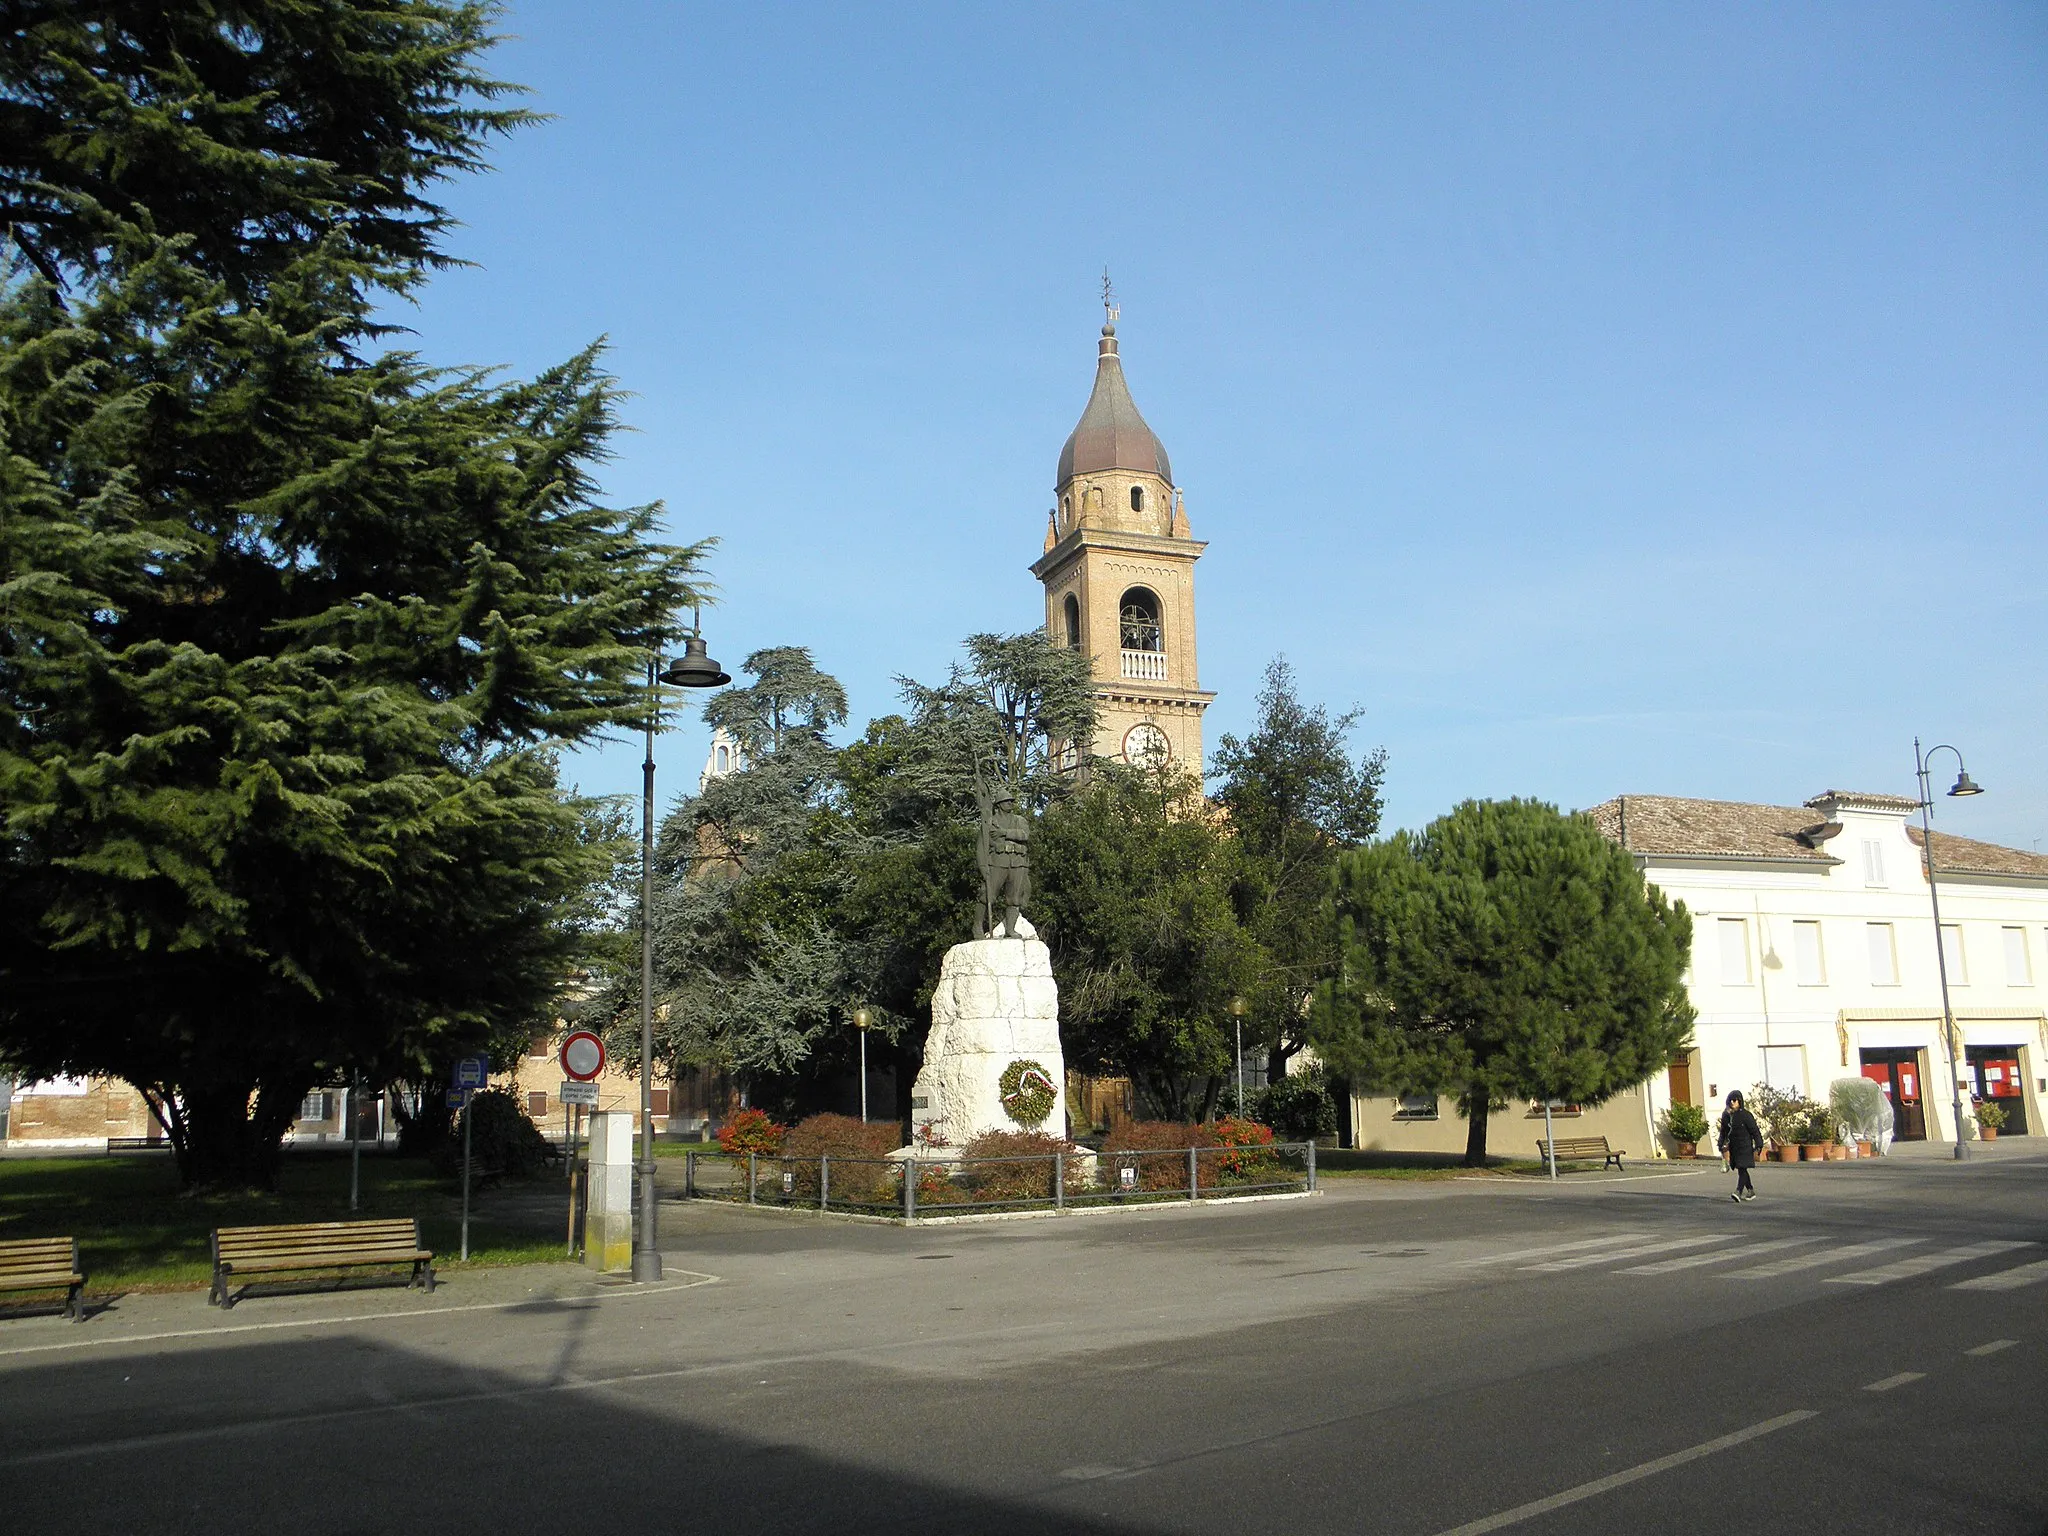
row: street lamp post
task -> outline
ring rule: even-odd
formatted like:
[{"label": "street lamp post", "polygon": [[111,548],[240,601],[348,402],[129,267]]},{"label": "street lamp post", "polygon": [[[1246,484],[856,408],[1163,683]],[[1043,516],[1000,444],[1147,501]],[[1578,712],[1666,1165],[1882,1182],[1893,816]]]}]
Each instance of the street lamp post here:
[{"label": "street lamp post", "polygon": [[868,1122],[868,1089],[866,1037],[872,1021],[871,1011],[863,1004],[853,1009],[852,1020],[857,1032],[859,1044],[860,1110],[863,1125]]},{"label": "street lamp post", "polygon": [[1227,1006],[1233,1019],[1235,1047],[1235,1069],[1237,1098],[1235,1113],[1240,1116],[1245,1115],[1242,1040],[1242,1020],[1248,1007],[1242,996],[1233,995]]},{"label": "street lamp post", "polygon": [[1945,749],[1957,757],[1959,773],[1955,784],[1946,793],[1952,797],[1970,797],[1984,792],[1969,776],[1958,748],[1943,743],[1923,752],[1917,736],[1914,740],[1920,809],[1923,823],[1923,851],[1931,901],[1946,1046],[1949,1054],[1952,1086],[1952,1107],[1956,1161],[1968,1159],[1963,1129],[1961,1055],[1950,999],[1936,879],[1936,864],[1931,832],[1932,797],[1929,764],[1934,754]]},{"label": "street lamp post", "polygon": [[647,671],[648,702],[643,769],[642,898],[641,1101],[641,1157],[638,1168],[639,1220],[636,1227],[631,1276],[635,1282],[657,1281],[663,1276],[656,1231],[656,1166],[652,1116],[653,1028],[653,947],[652,926],[655,772],[654,745],[659,723],[659,684],[687,688],[719,687],[732,680],[707,654],[699,623],[693,621],[692,633],[686,638],[684,655],[659,672],[659,656],[650,654]]}]

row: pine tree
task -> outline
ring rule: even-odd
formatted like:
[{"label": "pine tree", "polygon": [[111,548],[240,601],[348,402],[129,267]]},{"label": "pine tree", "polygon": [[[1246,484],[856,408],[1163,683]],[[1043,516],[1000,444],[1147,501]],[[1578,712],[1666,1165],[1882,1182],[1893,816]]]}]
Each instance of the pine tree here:
[{"label": "pine tree", "polygon": [[[32,1073],[116,1074],[139,1086],[167,1121],[188,1183],[268,1185],[282,1136],[307,1088],[354,1069],[371,1081],[412,1075],[537,1017],[556,986],[607,851],[555,777],[553,750],[639,717],[643,660],[687,602],[701,550],[655,543],[659,507],[607,508],[594,482],[616,424],[616,390],[592,350],[528,382],[432,370],[402,351],[375,355],[374,301],[437,262],[441,215],[424,190],[513,119],[476,104],[504,90],[474,72],[486,9],[407,4],[115,7],[90,29],[51,5],[8,34],[0,99],[35,135],[0,137],[24,257],[0,303],[0,1052]],[[339,81],[364,88],[346,104],[325,99]]]},{"label": "pine tree", "polygon": [[1645,881],[1630,857],[1585,820],[1532,800],[1463,803],[1417,836],[1404,832],[1339,859],[1333,910],[1344,958],[1342,974],[1320,989],[1313,1042],[1321,1058],[1360,1087],[1387,1093],[1438,1091],[1454,1094],[1468,1119],[1467,1164],[1484,1164],[1489,1114],[1516,1097],[1596,1104],[1658,1072],[1689,1037],[1693,1018],[1682,981],[1691,920]]}]

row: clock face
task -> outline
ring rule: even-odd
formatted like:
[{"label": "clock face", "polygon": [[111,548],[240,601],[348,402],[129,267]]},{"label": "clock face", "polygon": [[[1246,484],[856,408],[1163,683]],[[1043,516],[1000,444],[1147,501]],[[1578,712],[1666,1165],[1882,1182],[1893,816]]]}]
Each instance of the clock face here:
[{"label": "clock face", "polygon": [[1153,766],[1166,762],[1171,756],[1170,742],[1164,732],[1157,726],[1149,722],[1141,722],[1129,728],[1123,739],[1123,752],[1126,762],[1134,765]]}]

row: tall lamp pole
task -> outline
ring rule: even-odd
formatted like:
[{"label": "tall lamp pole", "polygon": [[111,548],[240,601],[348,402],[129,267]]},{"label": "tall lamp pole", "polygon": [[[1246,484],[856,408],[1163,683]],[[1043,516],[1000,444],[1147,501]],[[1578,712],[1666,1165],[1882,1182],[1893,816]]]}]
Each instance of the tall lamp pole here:
[{"label": "tall lamp pole", "polygon": [[852,1020],[857,1031],[859,1043],[860,1103],[861,1120],[864,1124],[868,1122],[868,1090],[866,1038],[873,1016],[865,1005],[854,1008]]},{"label": "tall lamp pole", "polygon": [[653,1120],[653,946],[652,923],[655,780],[655,739],[659,724],[659,684],[690,688],[719,687],[732,680],[707,654],[698,621],[693,621],[692,633],[686,638],[684,655],[659,672],[659,655],[650,654],[647,671],[648,701],[643,772],[642,882],[642,978],[640,1071],[641,1087],[641,1157],[638,1168],[639,1221],[636,1225],[631,1275],[635,1282],[655,1281],[663,1277],[656,1230],[656,1165]]},{"label": "tall lamp pole", "polygon": [[1923,849],[1933,915],[1945,1037],[1950,1060],[1956,1161],[1968,1159],[1963,1130],[1961,1054],[1950,999],[1936,879],[1936,863],[1931,831],[1930,760],[1936,752],[1947,750],[1957,757],[1959,776],[1947,793],[1950,797],[1970,797],[1984,792],[1969,776],[1958,748],[1942,743],[1923,753],[1918,736],[1914,740],[1920,809],[1923,823]]},{"label": "tall lamp pole", "polygon": [[1233,995],[1227,1006],[1234,1024],[1236,1095],[1235,1114],[1241,1117],[1245,1115],[1242,1040],[1242,1021],[1247,1009],[1246,1001],[1239,995]]}]

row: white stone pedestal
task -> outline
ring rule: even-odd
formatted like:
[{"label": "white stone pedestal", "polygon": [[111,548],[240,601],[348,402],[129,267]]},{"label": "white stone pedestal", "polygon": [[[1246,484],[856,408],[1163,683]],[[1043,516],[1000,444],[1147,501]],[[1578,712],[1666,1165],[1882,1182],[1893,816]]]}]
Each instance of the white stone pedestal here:
[{"label": "white stone pedestal", "polygon": [[[962,1147],[982,1132],[1035,1130],[1064,1138],[1067,1132],[1064,1060],[1059,1039],[1057,993],[1048,951],[1028,923],[1020,920],[1021,938],[993,937],[956,945],[946,955],[933,1001],[933,1025],[912,1093],[913,1144]],[[1037,1062],[1054,1085],[1054,1103],[1041,1123],[1021,1123],[1002,1105],[1000,1082],[1007,1068],[1019,1061]]]},{"label": "white stone pedestal", "polygon": [[589,1142],[588,1180],[584,1240],[586,1266],[605,1272],[628,1272],[632,1269],[634,1118],[629,1112],[593,1112],[588,1118]]}]

